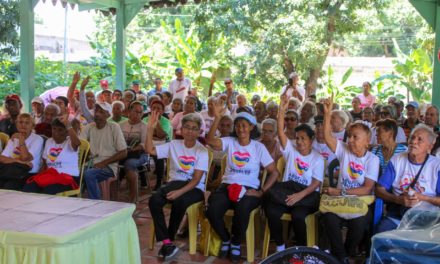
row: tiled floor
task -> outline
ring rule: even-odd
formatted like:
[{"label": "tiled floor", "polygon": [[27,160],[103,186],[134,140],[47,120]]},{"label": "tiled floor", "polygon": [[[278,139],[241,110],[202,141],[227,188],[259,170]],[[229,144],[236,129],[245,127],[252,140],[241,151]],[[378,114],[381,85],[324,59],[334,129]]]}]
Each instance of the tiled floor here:
[{"label": "tiled floor", "polygon": [[[148,242],[150,226],[152,222],[151,216],[148,207],[148,200],[151,194],[150,190],[141,190],[139,197],[139,201],[137,205],[137,208],[133,216],[138,228],[140,246],[142,263],[146,264],[163,263],[163,261],[157,257],[157,253],[160,247],[160,243],[156,243],[155,247],[152,251],[148,247]],[[188,239],[178,239],[176,242],[177,246],[181,249],[179,255],[168,263],[207,263],[224,264],[229,263],[231,261],[219,259],[215,257],[206,257],[198,251],[195,255],[190,255],[189,250]],[[128,191],[123,181],[119,191],[119,201],[126,202],[128,201]],[[245,257],[246,257],[245,244],[242,247],[242,254],[243,258],[242,263],[247,263]],[[259,250],[257,250],[255,263],[259,263]],[[152,180],[153,187],[155,183]]]}]

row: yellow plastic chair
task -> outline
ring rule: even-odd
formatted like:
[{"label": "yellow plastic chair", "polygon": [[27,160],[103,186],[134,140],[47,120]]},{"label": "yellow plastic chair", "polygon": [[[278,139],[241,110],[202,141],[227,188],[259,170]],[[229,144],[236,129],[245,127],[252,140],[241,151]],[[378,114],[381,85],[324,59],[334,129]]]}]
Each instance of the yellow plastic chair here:
[{"label": "yellow plastic chair", "polygon": [[[305,220],[307,231],[307,247],[311,247],[317,244],[318,238],[318,221],[319,211],[308,215]],[[262,257],[264,260],[268,255],[269,246],[270,240],[270,230],[268,224],[268,220],[266,219],[263,242]],[[285,161],[282,156],[277,163],[277,168],[280,174],[278,181],[282,181],[284,173],[285,167]],[[288,222],[292,221],[291,215],[286,213],[281,216],[282,221]],[[322,184],[320,189],[322,191]]]},{"label": "yellow plastic chair", "polygon": [[[259,238],[259,213],[261,208],[258,207],[251,211],[248,226],[246,232],[247,261],[248,263],[253,263],[255,259],[255,237]],[[207,230],[208,234],[206,234],[206,241],[207,245],[205,246],[204,255],[207,256],[209,255],[210,239],[211,234],[210,233],[212,228],[208,227]],[[225,155],[222,160],[221,166],[220,175],[223,175],[226,168],[227,156]],[[226,212],[224,217],[232,219],[234,215],[234,210],[229,208]],[[267,172],[268,171],[264,170],[261,179],[261,186],[263,186],[265,182]],[[205,221],[209,222],[206,218]]]},{"label": "yellow plastic chair", "polygon": [[74,196],[81,197],[81,189],[83,180],[83,176],[86,162],[88,154],[90,147],[90,145],[88,141],[83,139],[80,139],[81,143],[79,147],[78,158],[79,169],[80,173],[79,178],[80,176],[80,181],[79,188],[74,190],[65,191],[65,192],[58,193],[55,195],[62,196]]},{"label": "yellow plastic chair", "polygon": [[1,132],[0,133],[0,140],[2,145],[2,149],[3,149],[7,146],[6,145],[10,138],[8,134]]},{"label": "yellow plastic chair", "polygon": [[[188,207],[186,211],[188,218],[189,245],[189,252],[192,256],[196,253],[197,243],[197,230],[198,224],[200,217],[199,213],[203,207],[204,201],[199,202],[195,203]],[[155,229],[153,220],[150,225],[149,247],[151,251],[154,248],[155,244]],[[209,159],[208,164],[208,171],[205,178],[205,188],[208,181],[209,170],[211,169],[211,165],[213,158],[213,153],[208,150]],[[168,181],[169,177],[170,160],[167,159],[166,167],[167,171],[166,177],[166,181]],[[172,208],[170,203],[165,206],[167,208]]]}]

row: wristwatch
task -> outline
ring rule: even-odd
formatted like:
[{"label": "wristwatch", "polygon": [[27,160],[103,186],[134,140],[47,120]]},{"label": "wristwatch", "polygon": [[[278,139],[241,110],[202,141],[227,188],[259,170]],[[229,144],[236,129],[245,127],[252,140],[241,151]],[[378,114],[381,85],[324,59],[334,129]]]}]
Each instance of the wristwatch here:
[{"label": "wristwatch", "polygon": [[344,188],[341,189],[341,194],[342,196],[346,196],[347,194],[346,189]]}]

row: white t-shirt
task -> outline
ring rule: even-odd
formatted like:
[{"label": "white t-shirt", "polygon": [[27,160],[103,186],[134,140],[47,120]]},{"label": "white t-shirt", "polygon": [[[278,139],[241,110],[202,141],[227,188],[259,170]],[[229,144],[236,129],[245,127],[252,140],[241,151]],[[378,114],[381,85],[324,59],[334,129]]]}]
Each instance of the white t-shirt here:
[{"label": "white t-shirt", "polygon": [[[322,156],[316,151],[312,149],[311,153],[306,156],[301,155],[291,144],[286,144],[286,147],[283,151],[283,156],[286,162],[284,174],[283,181],[293,181],[303,185],[309,186],[312,182],[312,177],[321,182],[323,181],[324,169],[324,160]],[[315,190],[319,192],[319,187]]]},{"label": "white t-shirt", "polygon": [[[297,88],[298,92],[303,98],[302,102],[303,101],[304,101],[306,92],[304,87],[298,85]],[[286,94],[289,99],[293,96],[293,92],[295,90],[291,87],[290,86],[286,93]],[[281,88],[281,94],[283,94],[286,90],[288,86],[287,85]]]},{"label": "white t-shirt", "polygon": [[338,140],[338,141],[342,141],[344,140],[344,136],[346,131],[345,129],[340,132],[332,132],[332,136]]},{"label": "white t-shirt", "polygon": [[203,110],[205,111],[201,111],[200,113],[205,123],[205,129],[206,129],[205,133],[207,134],[209,132],[212,125],[214,121],[215,117],[216,116],[209,116],[208,111],[209,110]]},{"label": "white t-shirt", "polygon": [[209,158],[208,151],[202,144],[197,141],[195,146],[191,148],[186,148],[182,140],[173,140],[170,142],[156,146],[157,159],[170,158],[169,181],[177,181],[175,180],[187,181],[191,180],[196,169],[204,172],[200,181],[195,187],[205,192],[205,180],[208,169]]},{"label": "white t-shirt", "polygon": [[273,160],[266,148],[263,144],[252,139],[249,144],[245,146],[241,146],[236,138],[232,137],[225,137],[221,138],[222,142],[222,150],[227,153],[227,163],[224,175],[223,176],[222,183],[231,184],[236,183],[241,185],[250,187],[255,189],[259,189],[260,183],[259,177],[260,167],[260,163],[264,168],[273,163]]},{"label": "white t-shirt", "polygon": [[172,80],[169,85],[169,92],[172,93],[173,97],[173,99],[179,98],[183,101],[188,95],[188,91],[191,89],[192,85],[190,80],[186,78],[184,78],[184,79],[180,81],[176,79]]},{"label": "white t-shirt", "polygon": [[313,149],[320,153],[323,158],[327,161],[327,167],[336,157],[336,156],[325,143],[320,143],[316,140],[315,139],[312,145]]},{"label": "white t-shirt", "polygon": [[[398,195],[402,194],[404,190],[406,190],[415,178],[422,165],[423,164],[416,164],[409,161],[407,152],[402,152],[392,157],[383,175],[379,179],[378,183],[388,190],[392,187],[393,194]],[[414,187],[414,190],[422,194],[433,197],[437,195],[438,178],[440,171],[440,159],[430,155],[421,172],[417,182]]]},{"label": "white t-shirt", "polygon": [[42,157],[45,160],[48,167],[56,169],[60,173],[65,173],[77,177],[79,176],[78,153],[79,148],[75,151],[71,145],[71,141],[69,137],[61,144],[57,144],[53,139],[54,138],[49,138],[46,142]]},{"label": "white t-shirt", "polygon": [[357,188],[362,186],[364,184],[365,178],[367,178],[376,182],[378,177],[380,166],[379,158],[372,153],[368,151],[366,153],[363,157],[358,157],[350,152],[347,145],[341,141],[337,141],[337,145],[335,154],[340,162],[340,172],[338,184],[338,188],[342,188],[341,183],[347,189]]},{"label": "white t-shirt", "polygon": [[[398,129],[396,137],[396,143],[405,143],[407,142],[407,138],[404,131],[402,127],[399,126]],[[373,145],[377,145],[377,128],[375,127],[371,129],[371,139],[370,143]]]},{"label": "white t-shirt", "polygon": [[[32,132],[26,140],[25,139],[25,144],[29,152],[33,157],[32,164],[33,166],[29,173],[35,173],[39,172],[41,163],[41,157],[43,149],[44,141],[42,137]],[[18,159],[20,156],[19,139],[12,139],[8,141],[8,142],[5,148],[2,153],[2,155],[11,158]]]}]

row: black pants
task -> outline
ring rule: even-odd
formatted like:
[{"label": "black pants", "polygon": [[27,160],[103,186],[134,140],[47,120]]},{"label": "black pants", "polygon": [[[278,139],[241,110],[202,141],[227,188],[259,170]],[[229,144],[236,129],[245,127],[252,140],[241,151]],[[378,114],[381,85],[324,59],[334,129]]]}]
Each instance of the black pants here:
[{"label": "black pants", "polygon": [[[232,243],[236,245],[241,243],[245,236],[249,221],[251,211],[259,206],[261,202],[260,198],[253,196],[248,196],[246,195],[241,198],[239,202],[235,203],[229,200],[227,188],[227,184],[222,184],[219,188],[210,195],[208,202],[208,208],[206,214],[211,226],[223,241],[228,241],[231,239]],[[224,218],[226,211],[232,207],[234,210],[234,215],[232,221],[232,239],[225,225]]]},{"label": "black pants", "polygon": [[24,179],[16,180],[0,180],[0,189],[3,189],[20,191],[22,190],[28,178],[32,176],[36,175],[36,173],[29,173]]},{"label": "black pants", "polygon": [[[163,186],[155,193],[151,197],[149,201],[149,206],[155,228],[155,232],[157,241],[162,241],[166,239],[174,240],[175,235],[184,216],[187,208],[191,205],[204,199],[204,193],[199,189],[195,188],[185,193],[173,201],[167,200],[166,195],[173,190],[177,190],[188,184],[188,181],[171,181]],[[167,228],[164,215],[163,208],[167,203],[171,203],[172,205],[168,228]]]},{"label": "black pants", "polygon": [[317,211],[319,207],[319,201],[320,197],[319,193],[315,191],[302,199],[292,206],[287,206],[284,200],[290,195],[298,192],[298,184],[289,180],[288,182],[276,183],[271,189],[264,198],[264,208],[271,234],[278,246],[285,243],[283,239],[281,216],[285,213],[291,214],[293,227],[297,244],[300,246],[307,246],[307,236],[305,219],[308,215]]},{"label": "black pants", "polygon": [[157,156],[152,156],[154,160],[155,164],[156,182],[156,186],[161,186],[165,169],[165,159],[157,159]]},{"label": "black pants", "polygon": [[[23,192],[42,193],[47,194],[54,195],[58,193],[67,191],[72,190],[72,187],[68,185],[56,184],[49,185],[45,187],[42,187],[38,186],[36,182],[31,182],[33,183],[26,184],[23,188]],[[72,177],[79,186],[80,177]]]},{"label": "black pants", "polygon": [[[331,248],[331,253],[336,257],[341,260],[348,256],[354,256],[359,245],[365,233],[366,227],[368,225],[371,214],[370,209],[367,215],[348,220],[342,218],[332,213],[325,213],[322,217],[324,228],[329,240]],[[345,245],[344,245],[341,231],[342,223],[346,222],[348,229],[346,237]]]}]

